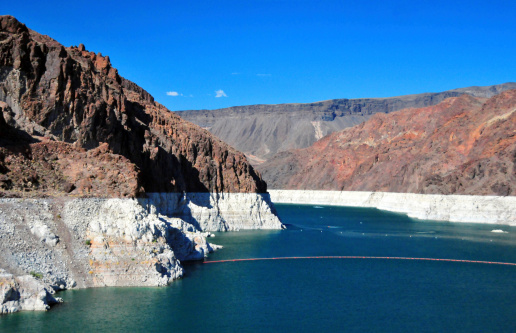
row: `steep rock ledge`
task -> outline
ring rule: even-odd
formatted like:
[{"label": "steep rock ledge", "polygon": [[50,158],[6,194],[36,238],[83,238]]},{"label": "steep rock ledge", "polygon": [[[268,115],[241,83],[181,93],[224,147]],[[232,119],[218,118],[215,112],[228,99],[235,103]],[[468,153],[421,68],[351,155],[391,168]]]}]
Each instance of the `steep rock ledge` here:
[{"label": "steep rock ledge", "polygon": [[152,193],[147,195],[149,199],[139,199],[143,205],[149,205],[151,210],[156,209],[159,213],[171,216],[176,216],[190,223],[200,230],[209,231],[231,231],[245,229],[281,229],[282,225],[277,216],[275,210],[268,193],[264,194],[248,193]]}]

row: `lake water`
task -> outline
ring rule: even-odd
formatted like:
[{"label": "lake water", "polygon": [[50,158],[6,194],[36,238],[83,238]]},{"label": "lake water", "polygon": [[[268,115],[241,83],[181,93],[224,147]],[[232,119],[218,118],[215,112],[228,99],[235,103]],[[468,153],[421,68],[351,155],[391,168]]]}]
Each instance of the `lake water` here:
[{"label": "lake water", "polygon": [[[105,288],[66,291],[59,294],[66,301],[47,312],[25,312],[0,317],[0,332],[129,332],[139,331],[200,332],[261,332],[265,331],[318,332],[338,331],[357,332],[516,332],[516,266],[450,262],[365,259],[297,259],[216,263],[209,264],[197,263],[185,265],[185,278],[165,288]],[[373,209],[299,205],[277,205],[278,213],[288,228],[282,231],[246,231],[218,234],[212,241],[225,247],[209,257],[209,261],[240,258],[309,256],[377,256],[443,258],[506,262],[516,263],[516,228],[473,224],[445,223],[410,219],[403,215]],[[509,233],[492,233],[492,229],[503,229]]]}]

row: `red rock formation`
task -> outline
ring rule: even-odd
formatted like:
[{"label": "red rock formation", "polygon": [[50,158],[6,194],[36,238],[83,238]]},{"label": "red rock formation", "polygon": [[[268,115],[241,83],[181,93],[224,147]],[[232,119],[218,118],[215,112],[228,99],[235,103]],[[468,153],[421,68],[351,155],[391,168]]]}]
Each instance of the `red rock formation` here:
[{"label": "red rock formation", "polygon": [[[0,101],[5,102],[2,107],[3,117],[0,121],[0,145],[5,146],[14,142],[8,136],[15,132],[18,137],[23,136],[29,141],[36,141],[45,138],[74,145],[88,162],[101,161],[103,154],[117,154],[126,157],[122,164],[129,162],[134,164],[133,168],[120,168],[129,172],[126,177],[133,180],[130,186],[117,192],[138,194],[140,185],[145,192],[175,192],[179,191],[198,192],[266,192],[266,185],[249,164],[244,156],[199,127],[183,120],[156,102],[146,91],[120,76],[107,57],[87,51],[84,46],[66,48],[49,37],[41,35],[29,29],[11,16],[0,16]],[[63,157],[70,162],[69,167],[63,167],[63,173],[69,172],[70,181],[84,181],[71,158]],[[99,147],[103,142],[107,145],[99,150],[99,156],[86,151]],[[90,172],[101,172],[101,167],[90,166],[84,177]],[[67,150],[69,146],[61,145],[62,149]],[[35,146],[23,148],[33,150]],[[138,172],[136,179],[133,172]],[[83,186],[73,183],[78,188]],[[8,126],[9,131],[2,129]]]},{"label": "red rock formation", "polygon": [[416,193],[496,195],[516,195],[516,90],[510,90],[489,99],[476,98],[466,95],[448,99],[435,106],[416,109],[408,109],[388,114],[376,114],[368,121],[349,129],[334,133],[318,141],[311,147],[279,154],[259,167],[271,188],[294,189],[407,192]]}]

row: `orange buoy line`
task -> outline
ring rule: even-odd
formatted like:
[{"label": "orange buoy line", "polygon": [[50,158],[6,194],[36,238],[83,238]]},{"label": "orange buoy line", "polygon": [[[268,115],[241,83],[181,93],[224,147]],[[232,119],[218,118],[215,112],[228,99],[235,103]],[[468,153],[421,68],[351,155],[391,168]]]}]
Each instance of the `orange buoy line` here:
[{"label": "orange buoy line", "polygon": [[426,258],[404,257],[393,257],[371,256],[305,256],[303,257],[285,257],[263,258],[253,258],[235,259],[231,259],[208,261],[204,261],[204,264],[233,262],[252,261],[277,260],[284,260],[307,259],[364,259],[387,260],[404,260],[427,261],[454,262],[484,264],[501,265],[516,266],[516,263],[486,261],[455,259]]}]

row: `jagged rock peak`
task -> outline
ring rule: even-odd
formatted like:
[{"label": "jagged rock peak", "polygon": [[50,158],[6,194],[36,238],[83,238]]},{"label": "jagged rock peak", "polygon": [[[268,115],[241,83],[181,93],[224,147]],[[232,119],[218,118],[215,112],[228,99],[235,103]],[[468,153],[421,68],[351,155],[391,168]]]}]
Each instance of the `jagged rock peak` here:
[{"label": "jagged rock peak", "polygon": [[17,19],[10,15],[4,15],[0,16],[0,29],[7,32],[12,33],[17,33],[28,32],[28,28],[22,23],[17,20]]}]

